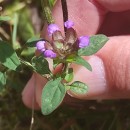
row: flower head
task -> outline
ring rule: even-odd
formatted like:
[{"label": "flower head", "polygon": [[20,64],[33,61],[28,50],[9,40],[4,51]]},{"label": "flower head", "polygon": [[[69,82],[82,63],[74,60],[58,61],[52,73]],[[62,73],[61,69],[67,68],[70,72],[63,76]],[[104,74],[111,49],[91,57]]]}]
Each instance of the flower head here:
[{"label": "flower head", "polygon": [[51,36],[55,31],[59,31],[59,27],[55,24],[50,24],[48,27],[48,34]]},{"label": "flower head", "polygon": [[74,22],[69,20],[65,22],[64,25],[67,29],[65,37],[63,37],[61,31],[60,32],[59,28],[56,24],[52,24],[48,25],[48,34],[52,36],[52,42],[38,41],[36,44],[36,48],[42,52],[45,57],[50,58],[56,58],[58,56],[62,59],[69,55],[70,54],[76,53],[74,52],[78,50],[78,49],[83,48],[89,45],[89,36],[81,36],[78,40],[77,35],[75,29],[72,28],[72,27],[74,24]]},{"label": "flower head", "polygon": [[45,50],[45,41],[38,41],[36,44],[37,51],[38,50],[42,52],[46,51]]},{"label": "flower head", "polygon": [[73,25],[74,27],[74,22],[69,20],[65,22],[64,25],[67,29],[72,28]]},{"label": "flower head", "polygon": [[50,50],[46,50],[44,53],[44,56],[48,58],[56,58],[56,53],[54,51]]},{"label": "flower head", "polygon": [[81,36],[79,39],[79,48],[83,48],[89,45],[89,36]]}]

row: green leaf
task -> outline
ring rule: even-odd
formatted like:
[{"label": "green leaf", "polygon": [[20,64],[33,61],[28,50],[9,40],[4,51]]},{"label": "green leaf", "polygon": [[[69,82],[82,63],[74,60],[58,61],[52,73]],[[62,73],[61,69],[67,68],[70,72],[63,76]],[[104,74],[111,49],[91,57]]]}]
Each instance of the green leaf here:
[{"label": "green leaf", "polygon": [[42,75],[46,74],[50,74],[51,70],[50,72],[48,61],[41,55],[42,56],[36,57],[37,56],[33,57],[32,61],[32,65],[35,71],[40,74]]},{"label": "green leaf", "polygon": [[29,39],[28,40],[26,43],[27,46],[30,47],[36,47],[36,43],[41,40],[39,39],[41,38],[35,37],[33,37]]},{"label": "green leaf", "polygon": [[36,43],[39,41],[43,41],[50,42],[48,40],[41,38],[35,37],[33,37],[29,39],[28,40],[26,43],[27,46],[30,47],[36,47]]},{"label": "green leaf", "polygon": [[0,73],[0,91],[6,83],[6,74],[1,72]]},{"label": "green leaf", "polygon": [[65,78],[63,78],[67,81],[65,82],[71,82],[72,81],[74,76],[73,69],[74,68],[69,68],[66,74],[65,73]]},{"label": "green leaf", "polygon": [[8,21],[11,20],[11,17],[7,16],[0,16],[0,22]]},{"label": "green leaf", "polygon": [[88,46],[84,48],[79,49],[78,51],[78,55],[83,56],[88,56],[94,54],[102,48],[108,40],[108,37],[104,35],[100,34],[98,35],[94,35],[90,37],[90,42],[89,46]]},{"label": "green leaf", "polygon": [[70,91],[71,91],[77,94],[83,94],[87,93],[88,90],[88,86],[86,84],[79,81],[77,81],[73,82],[70,86]]},{"label": "green leaf", "polygon": [[65,97],[65,93],[66,93],[65,87],[61,82],[61,78],[58,78],[54,80],[50,80],[44,87],[42,91],[42,98],[41,105],[42,113],[43,115],[47,115],[54,111],[61,103],[64,97]]},{"label": "green leaf", "polygon": [[81,57],[79,56],[77,56],[74,63],[84,66],[86,68],[90,71],[92,71],[92,68],[90,64],[85,60]]},{"label": "green leaf", "polygon": [[92,71],[92,68],[90,64],[85,60],[81,57],[77,55],[71,55],[67,57],[66,60],[68,62],[78,64],[83,66],[89,70]]},{"label": "green leaf", "polygon": [[36,47],[36,43],[41,40],[37,37],[33,37],[29,39],[28,40],[26,43],[27,46],[30,47]]},{"label": "green leaf", "polygon": [[16,69],[20,64],[20,62],[17,55],[13,49],[7,42],[3,41],[0,40],[0,61],[3,65],[12,70],[16,70]]}]

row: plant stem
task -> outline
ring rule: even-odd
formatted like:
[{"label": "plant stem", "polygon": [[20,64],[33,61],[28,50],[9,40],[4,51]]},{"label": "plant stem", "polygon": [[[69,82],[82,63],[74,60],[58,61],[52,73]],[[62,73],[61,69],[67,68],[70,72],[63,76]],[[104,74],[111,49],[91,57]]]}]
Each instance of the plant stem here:
[{"label": "plant stem", "polygon": [[63,68],[62,72],[65,73],[67,72],[69,67],[70,67],[70,63],[65,63],[63,64]]},{"label": "plant stem", "polygon": [[[61,0],[62,7],[63,15],[63,20],[65,23],[68,19],[68,13],[67,4],[66,0]],[[65,34],[67,29],[65,26],[64,28]]]},{"label": "plant stem", "polygon": [[51,11],[49,5],[49,1],[47,0],[41,0],[41,4],[44,15],[48,24],[50,24],[54,23],[54,19],[53,19]]}]

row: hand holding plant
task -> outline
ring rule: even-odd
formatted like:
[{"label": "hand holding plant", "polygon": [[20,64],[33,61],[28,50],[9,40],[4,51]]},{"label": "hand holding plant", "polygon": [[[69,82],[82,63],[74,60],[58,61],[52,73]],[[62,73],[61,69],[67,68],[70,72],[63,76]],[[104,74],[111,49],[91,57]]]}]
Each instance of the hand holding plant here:
[{"label": "hand holding plant", "polygon": [[[114,2],[95,0],[95,2],[83,1],[82,3],[78,1],[74,2],[70,0],[67,2],[70,19],[74,21],[74,27],[76,31],[78,36],[82,36],[88,35],[90,36],[96,34],[97,32],[106,34],[109,36],[109,40],[105,46],[98,52],[94,55],[89,57],[83,57],[89,62],[92,67],[92,72],[87,71],[86,67],[80,67],[76,65],[72,65],[74,72],[74,77],[73,81],[81,81],[87,84],[89,88],[87,94],[81,95],[68,92],[69,94],[76,98],[88,100],[86,99],[110,99],[129,98],[130,96],[128,88],[130,83],[129,79],[129,67],[128,65],[130,60],[128,60],[130,55],[129,54],[130,43],[129,40],[129,36],[125,36],[125,34],[129,34],[129,22],[128,24],[129,18],[129,9],[130,9],[129,5],[129,0],[125,2],[119,0],[119,1]],[[34,83],[34,76],[32,76],[25,89],[23,96],[23,100],[25,104],[29,107],[31,107],[31,99],[33,96],[32,84]],[[40,101],[42,87],[46,84],[46,80],[42,79],[38,74],[36,77],[37,81],[37,85],[35,95],[36,93],[36,102],[35,107],[40,109],[41,105],[41,99]],[[57,2],[53,11],[53,15],[55,19],[55,23],[59,26],[63,33],[63,24],[61,6],[60,1]],[[45,28],[42,32],[43,37],[45,37]],[[82,15],[78,12],[82,9]],[[118,36],[122,34],[124,36]],[[124,77],[127,75],[127,78]],[[71,102],[71,98],[69,101]]]},{"label": "hand holding plant", "polygon": [[[72,81],[74,76],[73,69],[70,65],[73,63],[76,64],[84,66],[88,70],[92,71],[91,65],[85,60],[80,56],[89,56],[94,54],[95,53],[104,46],[104,45],[108,40],[108,38],[104,35],[98,34],[100,35],[94,35],[90,37],[88,36],[82,36],[78,38],[76,32],[73,28],[74,24],[74,22],[70,20],[65,21],[64,25],[65,31],[65,36],[63,36],[57,24],[54,23],[54,20],[47,15],[52,15],[47,13],[46,15],[49,24],[47,28],[49,36],[53,38],[50,42],[48,39],[29,39],[26,44],[29,47],[35,47],[36,45],[36,49],[42,53],[38,56],[34,57],[32,60],[32,66],[34,71],[38,73],[44,77],[48,80],[48,82],[44,87],[42,91],[41,103],[42,111],[43,115],[48,115],[58,107],[64,98],[66,93],[68,90],[78,94],[86,94],[88,90],[88,86],[86,84],[79,81],[71,82]],[[54,70],[57,66],[61,65],[61,71],[58,73],[54,74],[50,71],[48,62],[47,62],[46,58],[50,58],[53,59],[53,66]],[[45,12],[47,12],[46,9]]]},{"label": "hand holding plant", "polygon": [[[117,11],[128,10],[129,6],[126,8],[122,5],[122,9],[118,8],[119,3],[115,3],[115,8],[113,9],[108,1],[108,9],[107,11],[103,1],[96,1],[96,3],[87,2],[83,2],[78,4],[78,0],[74,3],[72,1],[68,1],[69,9],[69,15],[74,16],[69,19],[75,21],[68,24],[68,30],[73,29],[73,35],[68,35],[76,39],[76,42],[72,42],[67,48],[71,50],[62,49],[65,51],[58,49],[59,45],[64,48],[66,48],[65,43],[69,43],[66,39],[66,35],[60,32],[63,26],[62,19],[58,19],[58,17],[63,15],[58,11],[54,10],[55,22],[49,24],[49,25],[54,24],[59,28],[51,34],[50,39],[52,38],[52,41],[44,37],[40,39],[29,39],[26,45],[29,47],[34,47],[42,53],[40,55],[33,57],[32,62],[30,63],[21,60],[17,55],[13,49],[9,46],[7,42],[1,40],[1,63],[6,68],[1,71],[1,85],[5,84],[6,71],[7,67],[8,69],[17,71],[17,67],[21,64],[19,60],[28,66],[36,72],[39,73],[49,81],[45,86],[49,84],[49,86],[53,86],[54,81],[64,87],[65,92],[69,90],[73,96],[84,99],[93,98],[95,99],[100,98],[115,98],[122,97],[124,98],[129,97],[129,91],[124,91],[124,95],[120,89],[116,91],[113,89],[109,89],[108,86],[115,86],[111,88],[122,88],[124,85],[127,89],[129,86],[129,71],[123,71],[125,70],[129,70],[128,66],[129,60],[129,54],[129,40],[128,36],[122,36],[111,37],[107,44],[101,51],[97,52],[100,47],[92,53],[90,50],[94,50],[92,45],[97,37],[101,40],[104,35],[94,35],[102,24],[101,28],[99,32],[103,32],[109,35],[120,35],[114,32],[115,26],[119,26],[120,22],[115,24],[111,23],[112,18],[108,17],[109,22],[111,26],[109,28],[109,24],[106,23],[102,25],[104,17],[110,9],[112,12]],[[75,81],[84,85],[86,91],[88,87],[87,94],[80,94],[76,86],[76,91],[71,87]],[[53,60],[54,66],[53,64],[54,69],[61,65],[61,70],[62,74],[60,73],[55,74],[50,71],[49,65],[47,60],[48,58]],[[23,101],[27,104],[29,97],[32,97],[32,90],[28,94],[24,91]],[[75,74],[75,67],[70,66],[70,64],[78,64],[83,65],[82,69]],[[84,13],[80,16],[76,13],[76,9],[80,10],[79,7],[83,9]],[[104,7],[103,11],[97,6],[96,6],[98,2]],[[5,21],[9,19],[8,17],[1,17],[1,22]],[[90,57],[86,58],[89,59],[89,63],[83,59],[87,57],[80,57],[85,55]],[[56,32],[58,32],[58,37],[55,42],[54,40]],[[36,87],[36,92],[40,93],[41,88]],[[40,105],[41,96],[39,95],[37,101]],[[35,45],[40,41],[43,46],[36,45]],[[36,85],[41,87],[39,79]],[[75,48],[69,48],[70,45],[75,45]],[[56,5],[56,9],[60,10],[60,6]],[[86,71],[86,68],[90,70],[92,69],[92,72]],[[120,33],[124,35],[123,30],[120,30]],[[96,56],[90,56],[90,54],[93,54],[96,53]],[[73,3],[73,7],[70,8],[70,5]],[[125,49],[126,50],[121,53],[120,51]],[[53,111],[58,105],[54,108],[50,110]],[[124,3],[123,5],[128,5],[130,4]],[[74,5],[76,4],[80,5],[78,7]],[[44,92],[45,89],[43,89],[43,95],[45,95]],[[79,17],[80,19],[83,22],[79,22]],[[46,71],[42,70],[46,67]],[[126,79],[124,75],[128,75]],[[123,43],[126,43],[124,48]],[[60,104],[60,100],[57,104]],[[96,40],[97,44],[99,42]],[[119,67],[121,69],[116,69]],[[44,115],[45,111],[43,110]],[[107,30],[111,29],[111,31]],[[58,39],[60,36],[60,40]],[[123,72],[127,72],[126,74]],[[25,97],[25,93],[27,94]],[[75,10],[75,12],[72,11]],[[89,66],[92,65],[92,67]]]}]

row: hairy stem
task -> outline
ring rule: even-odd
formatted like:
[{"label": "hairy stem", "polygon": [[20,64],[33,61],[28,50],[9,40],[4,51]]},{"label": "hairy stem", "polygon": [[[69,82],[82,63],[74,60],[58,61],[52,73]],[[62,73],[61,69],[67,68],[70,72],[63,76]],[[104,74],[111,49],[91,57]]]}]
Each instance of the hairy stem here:
[{"label": "hairy stem", "polygon": [[49,1],[47,0],[41,0],[41,4],[43,12],[44,15],[48,24],[50,24],[54,23],[54,19],[53,19],[51,11],[49,5]]}]

